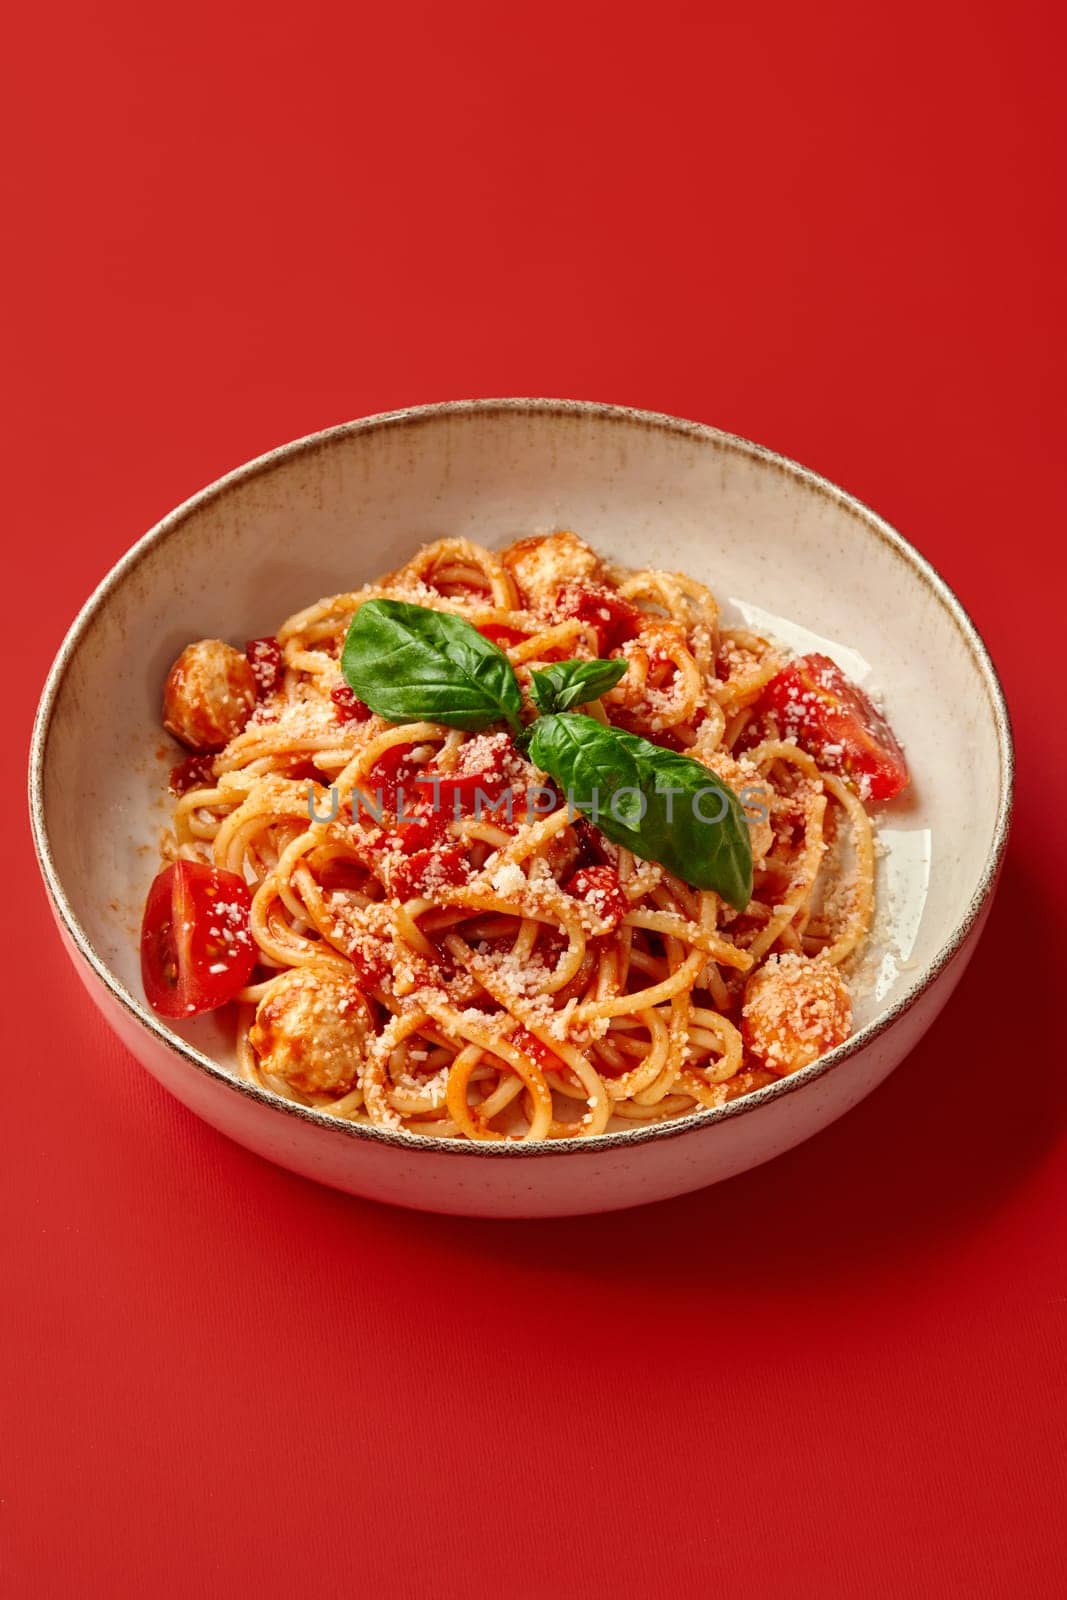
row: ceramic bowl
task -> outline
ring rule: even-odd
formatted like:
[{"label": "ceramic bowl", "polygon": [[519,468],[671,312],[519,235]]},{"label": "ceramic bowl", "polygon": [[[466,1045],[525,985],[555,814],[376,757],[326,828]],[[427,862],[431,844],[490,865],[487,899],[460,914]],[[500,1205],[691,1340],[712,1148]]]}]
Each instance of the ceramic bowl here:
[{"label": "ceramic bowl", "polygon": [[[31,749],[30,796],[35,848],[62,940],[93,1001],[138,1060],[199,1117],[266,1158],[336,1188],[413,1208],[487,1216],[559,1215],[619,1208],[688,1192],[770,1159],[840,1116],[879,1084],[925,1032],[958,983],[989,908],[1009,828],[1013,749],[1002,691],[982,640],[945,582],[901,536],[857,500],[802,467],[732,435],[664,416],[578,402],[507,400],[437,405],[355,421],[275,450],[221,479],[170,514],[129,550],[90,598],[64,641],[42,695]],[[708,583],[732,613],[800,648],[819,646],[880,694],[911,762],[913,789],[884,813],[879,868],[880,913],[860,990],[855,1036],[805,1070],[715,1111],[571,1143],[516,1146],[439,1141],[348,1125],[236,1081],[229,1021],[214,1015],[171,1027],[146,1008],[138,976],[137,927],[167,809],[168,744],[159,728],[160,689],[169,663],[191,638],[268,635],[292,611],[400,565],[421,541],[458,534],[492,545],[560,527],[571,527],[620,562],[683,569]]]}]

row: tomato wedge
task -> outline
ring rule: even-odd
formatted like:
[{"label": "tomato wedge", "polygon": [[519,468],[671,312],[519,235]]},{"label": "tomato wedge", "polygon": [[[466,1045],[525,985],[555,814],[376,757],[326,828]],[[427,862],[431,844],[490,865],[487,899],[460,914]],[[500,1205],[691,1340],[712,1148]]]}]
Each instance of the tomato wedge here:
[{"label": "tomato wedge", "polygon": [[756,710],[773,713],[785,737],[796,742],[828,769],[848,777],[862,799],[889,800],[902,791],[910,780],[905,756],[889,724],[866,695],[827,656],[816,653],[795,660],[775,676],[764,689]]},{"label": "tomato wedge", "polygon": [[240,876],[202,863],[182,860],[163,870],[153,881],[146,900],[140,943],[142,979],[146,998],[156,1013],[169,1018],[187,1017],[213,1010],[229,1001],[248,982],[256,962],[256,947],[249,928],[250,892]]}]

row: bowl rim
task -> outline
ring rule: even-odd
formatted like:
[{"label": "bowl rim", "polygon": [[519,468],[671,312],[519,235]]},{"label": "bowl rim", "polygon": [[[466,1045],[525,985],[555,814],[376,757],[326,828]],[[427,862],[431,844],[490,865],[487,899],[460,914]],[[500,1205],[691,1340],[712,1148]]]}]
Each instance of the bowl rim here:
[{"label": "bowl rim", "polygon": [[[974,930],[996,885],[1010,829],[1014,794],[1014,744],[1005,693],[988,649],[965,607],[933,566],[900,533],[862,501],[800,463],[735,434],[663,413],[593,401],[515,397],[444,401],[374,414],[329,427],[276,447],[226,473],[179,504],[138,539],[102,578],[70,625],[47,676],[35,718],[30,749],[28,792],[32,837],[42,877],[57,920],[67,939],[107,992],[131,1018],[184,1063],[265,1108],[355,1140],[474,1159],[519,1159],[588,1155],[689,1135],[718,1123],[754,1113],[830,1074],[890,1030],[922,997],[957,956]],[[992,847],[970,901],[947,940],[905,993],[844,1043],[797,1072],[720,1107],[701,1109],[667,1121],[580,1138],[526,1142],[458,1140],[352,1123],[281,1098],[241,1079],[171,1030],[117,979],[96,949],[70,904],[52,856],[44,809],[44,765],[57,695],[83,636],[109,597],[152,548],[164,542],[194,511],[300,455],[322,450],[341,438],[388,429],[415,427],[452,418],[503,416],[587,418],[701,441],[717,449],[761,462],[830,501],[897,553],[947,610],[968,649],[986,693],[997,734],[999,793]]]}]

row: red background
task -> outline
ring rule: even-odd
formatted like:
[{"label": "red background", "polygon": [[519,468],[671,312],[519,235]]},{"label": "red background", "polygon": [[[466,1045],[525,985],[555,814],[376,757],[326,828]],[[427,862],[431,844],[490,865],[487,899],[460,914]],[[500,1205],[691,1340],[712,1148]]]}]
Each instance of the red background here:
[{"label": "red background", "polygon": [[[2,1099],[0,1584],[17,1596],[292,1595],[1044,1596],[1060,1592],[1064,1319],[1063,718],[1050,691],[1063,637],[1065,242],[1061,42],[1049,4],[762,5],[746,20],[722,5],[283,7],[109,4],[20,9],[6,21],[2,140],[7,169],[4,681],[7,715]],[[60,952],[31,860],[21,790],[32,705],[64,629],[105,568],[161,513],[222,471],[280,441],[362,413],[435,398],[555,394],[633,403],[712,421],[799,457],[876,505],[940,567],[985,631],[1013,705],[1022,771],[1017,821],[999,898],[981,948],[947,1013],[889,1083],[844,1121],[768,1167],[692,1197],[616,1217],[511,1225],[416,1216],[348,1199],[271,1168],[193,1120],[105,1034]]]}]

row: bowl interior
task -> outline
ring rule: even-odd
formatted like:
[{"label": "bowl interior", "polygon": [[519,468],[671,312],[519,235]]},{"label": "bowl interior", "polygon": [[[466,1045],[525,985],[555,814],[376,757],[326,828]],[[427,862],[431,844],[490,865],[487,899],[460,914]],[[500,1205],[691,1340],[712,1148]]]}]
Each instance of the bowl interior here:
[{"label": "bowl interior", "polygon": [[[144,895],[158,864],[157,837],[168,816],[167,773],[179,754],[159,726],[160,690],[171,659],[193,638],[216,636],[236,641],[273,632],[286,616],[321,597],[359,584],[400,564],[422,540],[458,534],[495,546],[520,536],[569,526],[620,563],[683,569],[709,584],[731,615],[800,648],[820,646],[880,696],[912,764],[913,790],[883,813],[876,934],[858,986],[857,1021],[863,1027],[918,987],[969,910],[995,846],[1007,754],[989,668],[942,585],[872,514],[819,480],[755,447],[705,429],[606,408],[490,402],[353,424],[263,458],[180,508],[128,555],[96,594],[68,641],[41,750],[41,824],[69,909],[111,974],[141,1007],[136,938]],[[223,1066],[233,1060],[229,1024],[210,1017],[179,1027],[182,1034]]]}]

